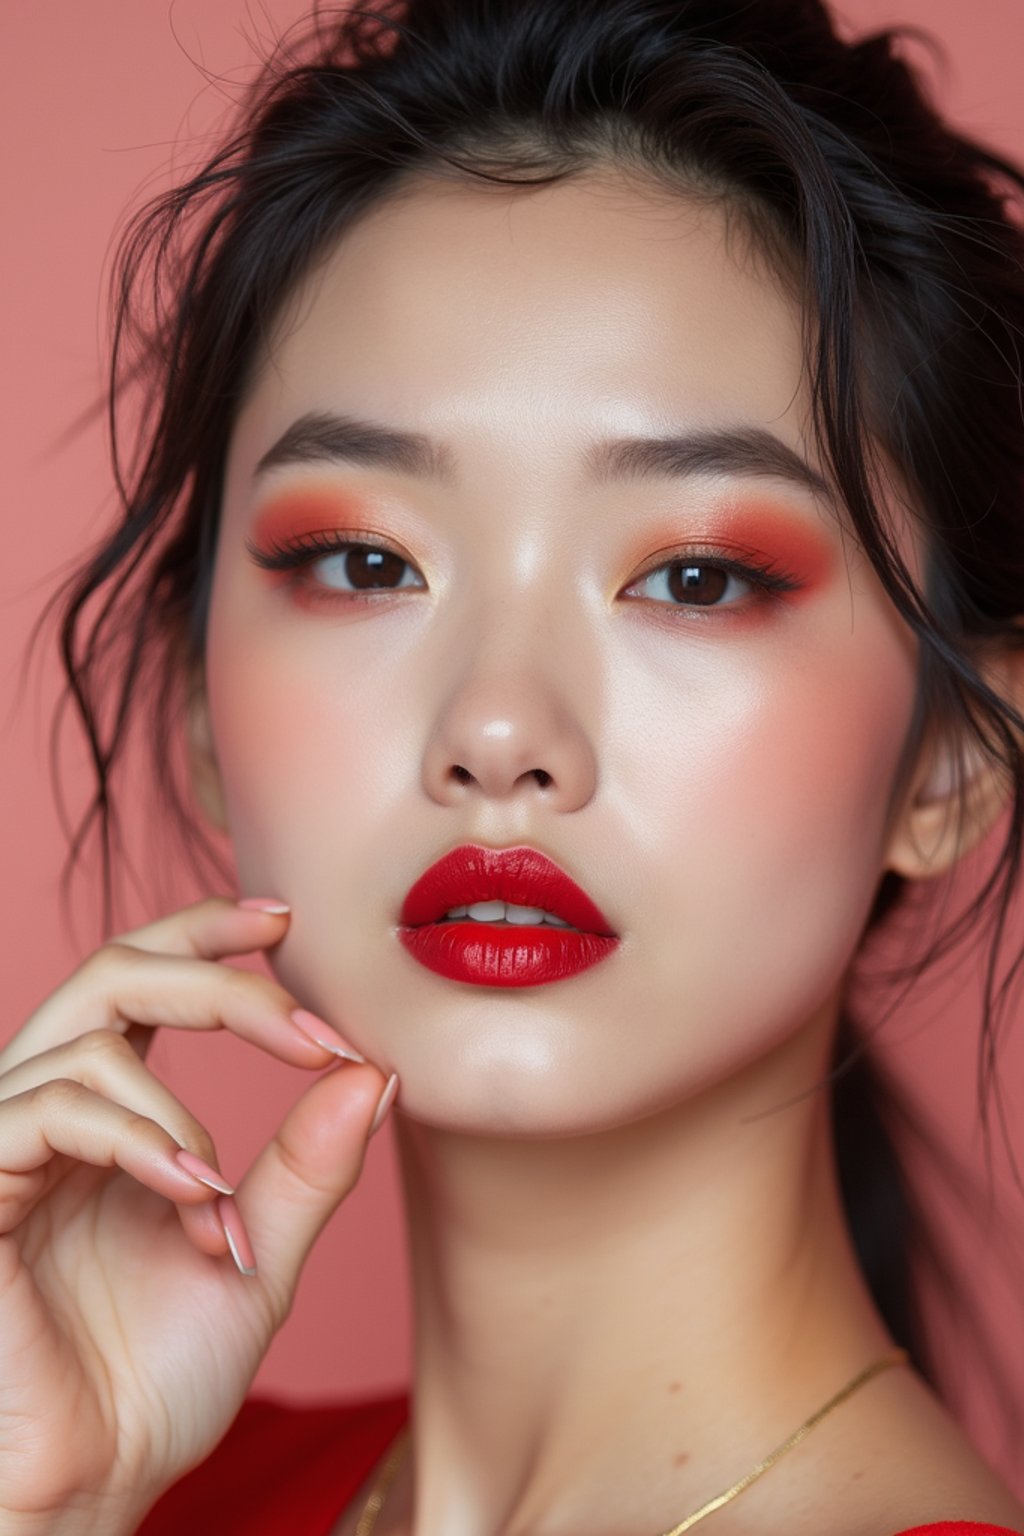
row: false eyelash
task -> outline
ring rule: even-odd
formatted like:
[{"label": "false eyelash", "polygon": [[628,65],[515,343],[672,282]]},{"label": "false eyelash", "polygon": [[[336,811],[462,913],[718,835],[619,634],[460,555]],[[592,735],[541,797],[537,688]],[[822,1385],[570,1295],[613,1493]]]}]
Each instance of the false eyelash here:
[{"label": "false eyelash", "polygon": [[[741,561],[713,548],[695,548],[691,546],[664,554],[633,579],[628,585],[635,586],[651,575],[667,566],[713,567],[740,578],[761,589],[770,598],[800,589],[803,583],[795,574],[770,561]],[[707,612],[714,612],[716,605],[705,605]],[[686,604],[674,605],[680,611],[685,610]],[[694,610],[699,611],[702,605],[693,605]],[[662,604],[670,609],[673,605]]]},{"label": "false eyelash", "polygon": [[276,570],[294,569],[319,557],[341,553],[349,549],[363,546],[395,553],[388,544],[372,536],[355,532],[343,540],[333,533],[311,532],[285,542],[273,540],[263,549],[247,538],[244,545],[254,562],[265,569]]}]

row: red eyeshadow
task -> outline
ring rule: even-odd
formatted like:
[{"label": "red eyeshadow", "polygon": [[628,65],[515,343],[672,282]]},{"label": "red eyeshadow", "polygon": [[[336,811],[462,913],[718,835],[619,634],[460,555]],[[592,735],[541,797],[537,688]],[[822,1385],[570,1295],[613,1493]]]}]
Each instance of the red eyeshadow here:
[{"label": "red eyeshadow", "polygon": [[325,532],[347,528],[365,514],[367,502],[337,489],[327,490],[306,489],[299,492],[293,492],[274,500],[259,512],[254,524],[253,541],[261,547],[314,532]]},{"label": "red eyeshadow", "polygon": [[[824,529],[818,530],[796,515],[770,503],[717,506],[708,512],[676,519],[665,528],[665,548],[675,543],[681,547],[691,542],[696,546],[720,544],[731,550],[735,545],[738,559],[746,551],[777,562],[811,587],[828,579],[834,567],[836,552]],[[643,548],[649,549],[654,541],[649,536]]]}]

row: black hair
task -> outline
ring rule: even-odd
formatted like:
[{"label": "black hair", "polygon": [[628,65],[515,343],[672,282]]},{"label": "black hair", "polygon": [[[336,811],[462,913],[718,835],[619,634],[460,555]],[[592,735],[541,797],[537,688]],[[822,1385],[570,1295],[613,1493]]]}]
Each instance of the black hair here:
[{"label": "black hair", "polygon": [[[736,215],[805,297],[806,349],[818,450],[884,590],[919,642],[918,695],[899,778],[910,772],[929,731],[953,747],[957,805],[963,805],[965,741],[971,741],[1007,784],[1008,813],[998,859],[973,903],[905,967],[911,980],[984,925],[989,943],[979,1033],[981,1113],[994,1089],[996,1028],[1022,957],[1019,946],[1001,983],[997,978],[1024,828],[1024,719],[983,675],[991,646],[1024,646],[1024,519],[1021,515],[1024,444],[1019,343],[1024,327],[1024,240],[1015,215],[1024,172],[942,121],[895,28],[848,41],[816,0],[384,0],[342,13],[319,11],[281,43],[241,102],[237,122],[201,170],[136,213],[123,235],[114,276],[109,418],[121,519],[59,593],[61,660],[95,768],[96,793],[71,842],[67,874],[95,822],[103,845],[104,925],[111,924],[110,852],[118,823],[110,785],[141,695],[151,733],[155,782],[184,830],[182,846],[201,872],[217,861],[173,768],[183,703],[201,670],[226,444],[272,322],[297,283],[363,212],[420,174],[501,187],[536,186],[612,165],[689,197],[711,198]],[[929,1380],[941,1387],[915,1300],[916,1265],[943,1262],[904,1170],[907,1136],[926,1133],[869,1039],[875,1028],[847,1000],[837,1034],[830,1093],[841,1191],[859,1258],[883,1318]],[[904,564],[879,501],[882,457],[897,467],[908,510],[923,528],[929,559],[923,591]],[[910,884],[890,870],[881,877],[864,940],[910,900]],[[120,420],[127,399],[139,413],[131,463],[122,454]]]}]

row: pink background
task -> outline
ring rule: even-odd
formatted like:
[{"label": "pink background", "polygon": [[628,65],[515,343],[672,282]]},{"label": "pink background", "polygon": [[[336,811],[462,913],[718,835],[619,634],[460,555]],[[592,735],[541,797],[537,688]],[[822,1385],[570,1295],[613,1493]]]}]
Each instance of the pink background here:
[{"label": "pink background", "polygon": [[[7,987],[0,1027],[5,1039],[99,941],[97,884],[77,882],[76,937],[62,931],[56,888],[64,846],[48,783],[47,738],[58,678],[49,642],[27,676],[22,652],[31,623],[64,569],[104,527],[112,507],[103,423],[98,420],[65,444],[61,438],[99,389],[107,276],[113,231],[130,203],[202,154],[207,134],[251,66],[250,36],[266,40],[305,12],[298,0],[115,0],[5,0],[0,37],[6,69],[0,102],[4,228],[0,331],[3,338],[2,483],[5,552],[0,569],[0,971]],[[364,1179],[328,1229],[305,1271],[297,1306],[261,1368],[263,1389],[307,1398],[389,1388],[407,1379],[409,1331],[393,1151],[388,1130],[372,1143]],[[1019,0],[848,0],[842,11],[856,29],[901,20],[926,25],[948,45],[949,63],[936,80],[939,96],[961,124],[1024,159],[1024,101],[1019,88],[1024,19]],[[238,1177],[300,1086],[300,1074],[219,1036],[187,1040],[163,1034],[150,1061],[212,1129],[228,1176]],[[922,991],[885,1026],[891,1054],[925,1104],[980,1170],[974,1091],[977,983],[964,965],[943,985]],[[1020,1302],[1021,1259],[1010,1268],[984,1234],[935,1193],[978,1301],[993,1323],[1020,1405],[1024,1405],[1024,1315]],[[1001,1437],[972,1351],[949,1341],[951,1365],[960,1371],[958,1401],[973,1436],[1023,1495],[1024,1481]],[[1019,1125],[1024,1109],[1023,1006],[1019,997],[1003,1045],[1003,1075],[1010,1121]],[[996,1155],[1000,1204],[990,1226],[1005,1239],[1024,1240],[1024,1195],[1011,1187],[1006,1156]],[[77,811],[85,782],[78,743],[66,755],[71,811]],[[144,898],[127,912],[133,925],[163,910]],[[1012,929],[1019,945],[1024,907],[1017,902]],[[184,883],[174,906],[202,894]]]}]

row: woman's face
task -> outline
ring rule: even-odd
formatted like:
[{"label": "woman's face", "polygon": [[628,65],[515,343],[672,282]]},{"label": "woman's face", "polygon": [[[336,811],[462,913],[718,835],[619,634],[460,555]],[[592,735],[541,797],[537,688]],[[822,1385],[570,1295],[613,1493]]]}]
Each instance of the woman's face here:
[{"label": "woman's face", "polygon": [[[828,1016],[885,866],[893,787],[914,704],[916,645],[822,488],[818,488],[797,306],[716,208],[644,189],[604,174],[523,193],[422,181],[365,216],[288,304],[239,417],[229,456],[206,657],[210,718],[243,889],[287,898],[294,916],[271,962],[282,983],[401,1081],[400,1108],[435,1125],[514,1133],[577,1132],[629,1122],[750,1067]],[[540,849],[585,889],[620,938],[600,962],[559,981],[507,989],[447,978],[417,963],[398,936],[406,891],[439,856],[462,844]],[[341,455],[338,431],[266,455],[308,414],[363,419],[431,440],[434,463]],[[269,571],[252,556],[314,533],[384,546],[392,555],[322,554],[297,572]],[[616,459],[608,442],[671,436],[689,441]],[[766,569],[784,585],[772,591],[715,564],[716,556]]]}]

